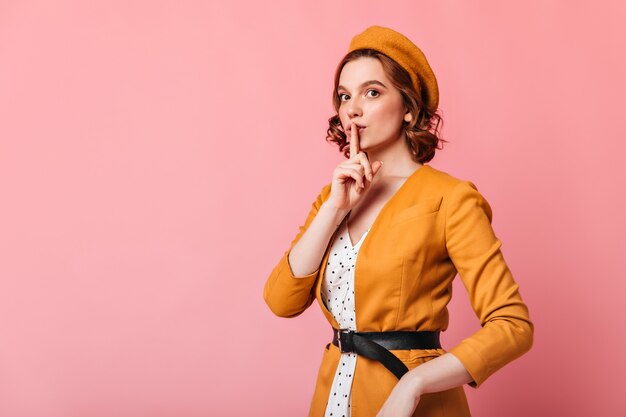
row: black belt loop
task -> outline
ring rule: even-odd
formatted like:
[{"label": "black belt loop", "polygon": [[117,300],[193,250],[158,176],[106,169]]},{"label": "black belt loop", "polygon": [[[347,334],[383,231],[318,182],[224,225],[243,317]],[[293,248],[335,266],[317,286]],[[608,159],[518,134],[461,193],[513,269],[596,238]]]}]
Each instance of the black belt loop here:
[{"label": "black belt loop", "polygon": [[399,379],[409,370],[404,363],[388,350],[428,349],[437,349],[441,348],[439,337],[440,332],[421,331],[417,332],[398,331],[388,332],[357,332],[350,330],[338,330],[333,328],[333,339],[332,343],[339,348],[342,353],[351,352],[378,361],[390,371]]}]

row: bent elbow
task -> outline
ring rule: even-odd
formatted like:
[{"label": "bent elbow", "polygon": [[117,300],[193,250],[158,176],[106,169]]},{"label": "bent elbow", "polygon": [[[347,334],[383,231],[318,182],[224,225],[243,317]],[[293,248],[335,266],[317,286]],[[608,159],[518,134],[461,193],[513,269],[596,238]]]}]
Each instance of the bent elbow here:
[{"label": "bent elbow", "polygon": [[266,289],[264,292],[264,300],[266,304],[274,315],[284,318],[290,318],[295,317],[301,314],[310,304],[310,302],[306,305],[300,308],[296,308],[283,300],[279,300],[274,297],[270,296],[268,291]]},{"label": "bent elbow", "polygon": [[534,341],[534,327],[533,323],[526,319],[517,319],[515,320],[506,320],[509,322],[508,339],[512,357],[515,358],[519,357],[526,353],[532,348]]},{"label": "bent elbow", "polygon": [[531,321],[526,321],[522,327],[523,331],[522,333],[521,344],[520,348],[521,352],[520,354],[523,354],[531,350],[534,343],[534,325]]},{"label": "bent elbow", "polygon": [[273,314],[279,317],[286,318],[292,318],[297,316],[301,314],[305,309],[294,309],[284,305],[280,303],[272,303],[267,301],[266,299],[266,303]]},{"label": "bent elbow", "polygon": [[296,311],[277,308],[270,307],[270,310],[277,316],[283,318],[291,318],[296,317],[302,313],[302,311]]}]

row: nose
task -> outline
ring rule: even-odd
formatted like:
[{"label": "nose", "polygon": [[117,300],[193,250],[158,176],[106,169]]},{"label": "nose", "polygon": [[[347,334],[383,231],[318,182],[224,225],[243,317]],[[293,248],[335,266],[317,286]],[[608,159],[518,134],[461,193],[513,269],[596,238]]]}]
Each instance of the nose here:
[{"label": "nose", "polygon": [[347,114],[350,118],[351,119],[353,118],[362,116],[362,108],[360,102],[355,98],[351,99],[349,103],[347,110]]}]

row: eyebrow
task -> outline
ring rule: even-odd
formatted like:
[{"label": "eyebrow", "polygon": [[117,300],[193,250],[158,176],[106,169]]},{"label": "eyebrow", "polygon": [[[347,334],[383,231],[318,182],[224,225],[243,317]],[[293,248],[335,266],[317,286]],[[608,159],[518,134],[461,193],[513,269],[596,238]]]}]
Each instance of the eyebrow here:
[{"label": "eyebrow", "polygon": [[[369,80],[364,82],[358,87],[361,88],[362,88],[366,86],[367,85],[373,84],[375,85],[379,85],[385,88],[387,88],[382,82],[375,80]],[[338,85],[337,89],[340,90],[338,89],[348,90],[347,88],[341,85]]]}]

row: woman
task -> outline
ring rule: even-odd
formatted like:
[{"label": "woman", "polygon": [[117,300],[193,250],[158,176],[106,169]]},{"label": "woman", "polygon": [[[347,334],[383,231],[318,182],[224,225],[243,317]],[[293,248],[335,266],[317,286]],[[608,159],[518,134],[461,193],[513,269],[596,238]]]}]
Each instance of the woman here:
[{"label": "woman", "polygon": [[[392,29],[374,26],[353,38],[348,53],[340,63],[335,76],[334,106],[338,114],[329,120],[328,139],[338,144],[348,158],[335,168],[331,182],[323,187],[298,234],[270,275],[264,287],[264,299],[274,313],[282,317],[297,317],[317,299],[333,330],[333,342],[326,344],[310,409],[309,417],[336,416],[366,417],[371,416],[471,416],[463,387],[464,383],[476,389],[493,373],[532,347],[534,326],[500,249],[501,243],[491,228],[492,210],[472,182],[459,179],[425,164],[432,159],[439,142],[438,89],[436,79],[422,51],[408,39]],[[447,351],[439,343],[439,333],[448,327],[447,305],[451,298],[452,280],[459,273],[483,328]]]}]

